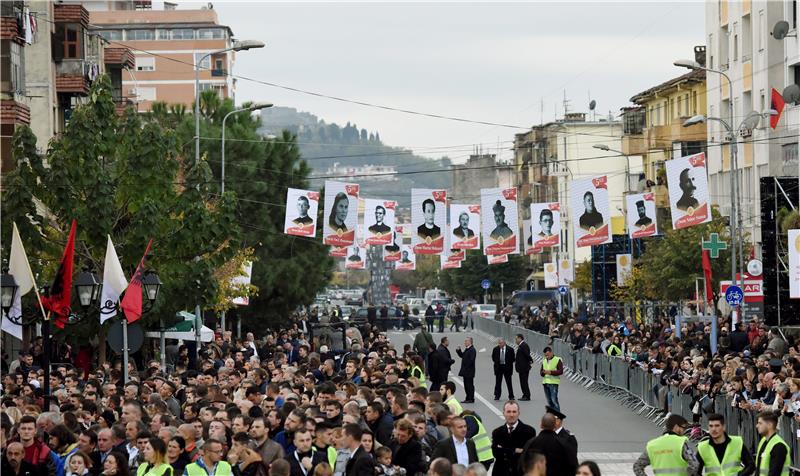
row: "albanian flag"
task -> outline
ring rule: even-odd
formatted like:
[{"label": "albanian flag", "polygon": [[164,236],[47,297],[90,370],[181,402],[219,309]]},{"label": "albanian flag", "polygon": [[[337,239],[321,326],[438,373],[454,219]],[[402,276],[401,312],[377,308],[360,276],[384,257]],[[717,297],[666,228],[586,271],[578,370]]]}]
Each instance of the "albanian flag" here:
[{"label": "albanian flag", "polygon": [[770,125],[772,129],[776,128],[780,119],[783,109],[784,111],[785,102],[782,96],[776,89],[772,88],[771,95],[771,109],[773,109],[778,113],[775,115],[770,117]]},{"label": "albanian flag", "polygon": [[125,294],[121,302],[121,308],[130,324],[136,321],[142,316],[142,283],[145,267],[145,260],[152,244],[152,238],[148,244],[146,249],[126,289]]},{"label": "albanian flag", "polygon": [[68,321],[71,310],[71,295],[74,251],[76,228],[76,221],[73,219],[66,246],[63,253],[62,259],[55,277],[49,291],[49,295],[42,297],[42,303],[45,309],[55,316],[55,322],[56,327],[63,329]]},{"label": "albanian flag", "polygon": [[710,258],[709,250],[705,249],[702,249],[702,264],[703,272],[705,280],[705,285],[706,299],[711,302],[713,302],[712,274],[712,270]]}]

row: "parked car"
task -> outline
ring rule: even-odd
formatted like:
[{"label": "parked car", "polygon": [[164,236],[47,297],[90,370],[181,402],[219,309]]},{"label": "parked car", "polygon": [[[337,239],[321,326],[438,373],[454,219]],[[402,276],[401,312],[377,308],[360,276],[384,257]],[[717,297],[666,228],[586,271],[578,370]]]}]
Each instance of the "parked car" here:
[{"label": "parked car", "polygon": [[494,319],[497,314],[497,304],[477,304],[473,306],[478,317],[485,318]]}]

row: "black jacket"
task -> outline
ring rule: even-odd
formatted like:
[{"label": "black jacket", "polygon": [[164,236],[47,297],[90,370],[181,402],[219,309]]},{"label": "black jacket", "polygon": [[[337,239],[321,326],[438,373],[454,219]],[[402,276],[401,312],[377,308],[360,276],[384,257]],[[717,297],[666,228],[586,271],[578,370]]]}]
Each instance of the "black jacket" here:
[{"label": "black jacket", "polygon": [[511,374],[514,368],[515,356],[514,349],[507,345],[505,347],[505,365],[500,365],[500,347],[496,346],[492,352],[492,359],[494,366],[494,375],[503,374]]},{"label": "black jacket", "polygon": [[514,450],[524,448],[525,444],[537,435],[534,428],[519,421],[513,432],[508,433],[508,427],[504,424],[494,430],[491,437],[492,443],[492,449],[495,459],[495,463],[492,472],[494,474],[508,476],[521,476],[522,472],[518,465],[519,459],[519,454]]},{"label": "black jacket", "polygon": [[[298,459],[294,451],[286,455],[286,459],[289,461],[290,467],[290,476],[306,476],[302,469],[301,463]],[[320,451],[316,451],[312,449],[312,454],[311,458],[312,468],[307,472],[313,475],[313,469],[319,464],[327,461],[327,456],[326,452]]]},{"label": "black jacket", "polygon": [[389,446],[392,451],[392,464],[405,469],[408,476],[413,476],[418,473],[425,471],[424,459],[422,446],[420,442],[416,437],[412,437],[407,443],[401,444],[394,439]]},{"label": "black jacket", "polygon": [[[448,459],[453,464],[458,464],[456,451],[452,436],[451,437],[440,440],[434,448],[431,460],[441,457]],[[468,452],[469,464],[473,463],[478,461],[477,451],[474,442],[468,438],[466,440]]]},{"label": "black jacket", "polygon": [[379,419],[371,423],[367,422],[368,427],[372,431],[375,438],[380,444],[386,446],[390,444],[394,426],[394,419],[390,413],[384,413]]},{"label": "black jacket", "polygon": [[735,331],[730,334],[730,350],[737,353],[744,351],[749,344],[747,333],[742,331]]},{"label": "black jacket", "polygon": [[447,380],[447,377],[451,367],[455,361],[453,360],[447,347],[441,344],[440,345],[431,357],[435,360],[435,363],[429,371],[432,380],[439,382],[443,382]]},{"label": "black jacket", "polygon": [[458,356],[462,359],[461,364],[460,370],[458,375],[465,378],[474,378],[475,374],[476,352],[474,346],[470,346],[469,348],[464,350],[457,349]]},{"label": "black jacket", "polygon": [[515,357],[515,368],[517,372],[530,371],[532,364],[533,360],[530,354],[531,352],[527,342],[524,341],[518,346]]},{"label": "black jacket", "polygon": [[547,461],[554,461],[559,464],[547,464],[546,476],[574,476],[578,466],[577,455],[570,450],[565,442],[554,432],[550,430],[542,430],[536,437],[532,439],[525,445],[523,453],[531,451],[536,451],[542,453],[546,456]]},{"label": "black jacket", "polygon": [[360,445],[357,450],[347,463],[345,472],[346,476],[374,476],[375,463],[371,455],[366,452]]},{"label": "black jacket", "polygon": [[[21,476],[35,476],[41,474],[34,466],[23,459],[20,466],[20,470],[18,474]],[[5,476],[12,476],[15,474],[12,470],[11,466],[8,460],[4,454],[2,458],[2,462],[0,465],[0,472]]]}]

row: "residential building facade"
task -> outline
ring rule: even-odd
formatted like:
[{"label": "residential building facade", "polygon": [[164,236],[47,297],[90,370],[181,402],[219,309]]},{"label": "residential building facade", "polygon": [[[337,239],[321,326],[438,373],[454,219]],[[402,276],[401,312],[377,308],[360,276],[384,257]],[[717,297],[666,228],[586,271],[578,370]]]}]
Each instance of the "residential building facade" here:
[{"label": "residential building facade", "polygon": [[480,203],[480,190],[484,188],[509,188],[514,186],[514,174],[512,165],[499,163],[496,158],[496,154],[475,153],[471,155],[465,163],[452,166],[452,187],[450,193],[452,203],[471,204]]},{"label": "residential building facade", "polygon": [[[20,125],[30,125],[30,109],[26,95],[25,84],[25,55],[24,50],[27,45],[26,38],[24,11],[24,2],[19,1],[0,2],[0,157],[2,157],[2,172],[9,170],[14,166],[11,160],[5,160],[11,157],[12,141],[13,134]],[[26,21],[29,26],[30,17]]]}]

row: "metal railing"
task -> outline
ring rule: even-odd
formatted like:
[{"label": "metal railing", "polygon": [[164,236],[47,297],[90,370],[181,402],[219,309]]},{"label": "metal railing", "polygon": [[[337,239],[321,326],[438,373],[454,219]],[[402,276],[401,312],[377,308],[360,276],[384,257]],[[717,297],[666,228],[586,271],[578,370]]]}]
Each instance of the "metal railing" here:
[{"label": "metal railing", "polygon": [[[522,334],[529,345],[537,362],[542,359],[541,353],[544,347],[551,346],[555,355],[563,359],[565,370],[564,377],[590,390],[613,398],[637,413],[646,417],[659,425],[663,425],[668,412],[681,415],[691,422],[694,417],[697,401],[693,396],[682,392],[677,387],[661,384],[658,376],[631,365],[623,359],[593,353],[587,349],[573,350],[571,345],[563,340],[535,332],[525,328],[490,319],[476,319],[476,328],[486,334],[514,342],[515,335]],[[724,416],[729,434],[742,436],[747,446],[753,451],[757,447],[759,436],[756,429],[757,413],[733,406],[732,400],[722,394],[714,398],[713,411],[701,411],[701,426],[707,426],[707,413],[718,413]],[[794,464],[800,463],[800,446],[798,442],[797,432],[800,427],[793,419],[781,415],[778,428],[779,433],[790,447]]]}]

